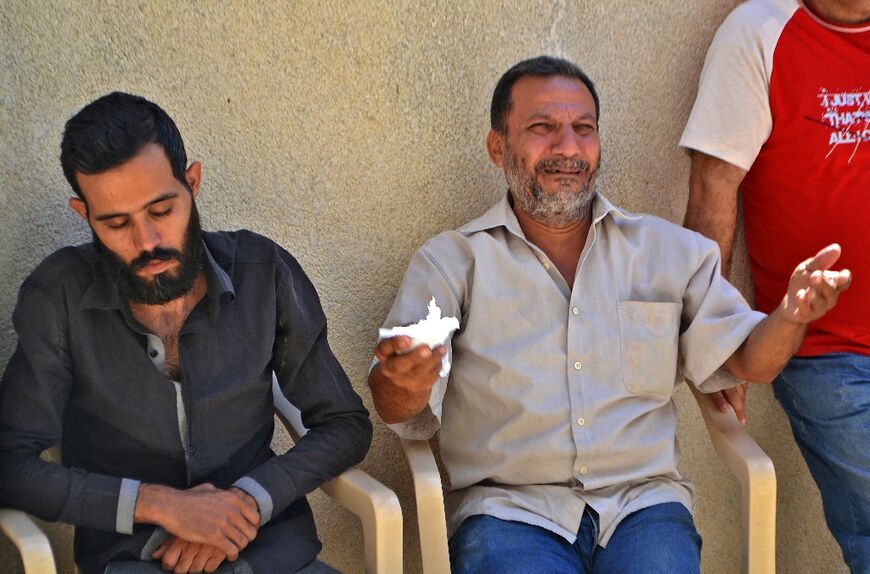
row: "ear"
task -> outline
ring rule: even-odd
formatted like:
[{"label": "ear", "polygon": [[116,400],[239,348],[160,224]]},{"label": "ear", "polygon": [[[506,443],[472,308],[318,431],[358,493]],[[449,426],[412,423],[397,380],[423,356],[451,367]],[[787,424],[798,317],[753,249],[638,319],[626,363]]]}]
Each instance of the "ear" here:
[{"label": "ear", "polygon": [[81,199],[77,197],[71,197],[68,201],[69,207],[83,219],[87,222],[88,220],[88,211],[86,203]]},{"label": "ear", "polygon": [[492,162],[499,167],[503,167],[504,161],[504,141],[505,135],[498,131],[493,129],[492,129],[487,133],[486,145],[489,156]]},{"label": "ear", "polygon": [[200,162],[194,161],[190,165],[185,172],[185,178],[194,198],[198,196],[200,186],[202,166]]}]

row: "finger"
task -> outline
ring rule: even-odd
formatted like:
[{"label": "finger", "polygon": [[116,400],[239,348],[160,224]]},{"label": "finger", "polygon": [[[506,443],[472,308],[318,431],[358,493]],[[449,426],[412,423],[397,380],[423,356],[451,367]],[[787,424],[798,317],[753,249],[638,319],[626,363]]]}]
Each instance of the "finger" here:
[{"label": "finger", "polygon": [[374,352],[379,361],[383,361],[392,356],[407,351],[411,346],[412,342],[410,337],[402,335],[394,337],[383,339],[376,345]]},{"label": "finger", "polygon": [[834,265],[841,255],[841,248],[839,244],[834,243],[823,248],[815,255],[805,262],[807,271],[825,270]]},{"label": "finger", "polygon": [[234,543],[227,537],[222,537],[214,544],[229,560],[233,561],[237,559],[241,548]]},{"label": "finger", "polygon": [[170,538],[164,541],[151,555],[152,559],[156,560],[160,560],[163,555],[170,546],[172,541],[174,540],[174,537],[170,537]]},{"label": "finger", "polygon": [[838,272],[832,271],[825,271],[824,273],[826,281],[833,286],[836,290],[841,291],[846,289],[850,286],[852,278],[850,270],[845,269]]},{"label": "finger", "polygon": [[220,554],[216,554],[211,556],[206,563],[203,569],[206,572],[212,573],[216,571],[224,560],[226,558]]},{"label": "finger", "polygon": [[202,572],[205,568],[207,563],[212,556],[213,552],[213,547],[206,545],[202,545],[191,563],[189,567],[189,572],[197,573]]},{"label": "finger", "polygon": [[415,378],[428,378],[433,372],[436,373],[440,372],[443,357],[446,355],[446,349],[443,347],[437,347],[432,353],[430,357],[423,361],[419,362],[409,371],[406,374]]},{"label": "finger", "polygon": [[726,413],[729,409],[728,404],[722,392],[716,392],[709,395],[720,412]]},{"label": "finger", "polygon": [[795,311],[796,314],[810,312],[815,292],[812,288],[806,288],[804,289],[800,289],[796,294],[798,305]]},{"label": "finger", "polygon": [[733,389],[727,396],[729,402],[734,411],[735,415],[742,425],[746,424],[747,420],[745,412],[746,398],[745,400],[746,392],[746,388],[745,383]]},{"label": "finger", "polygon": [[806,290],[809,297],[805,297],[809,303],[809,309],[811,313],[816,314],[824,313],[835,305],[838,297],[839,292],[836,287],[832,286],[830,281],[818,272],[814,272],[812,279],[811,284]]},{"label": "finger", "polygon": [[[428,369],[431,365],[440,360],[441,355],[443,351],[434,352],[424,345],[410,352],[400,355],[395,355],[387,360],[383,363],[385,372],[398,375],[406,375],[420,368]],[[442,346],[437,349],[443,349]]]},{"label": "finger", "polygon": [[243,544],[241,545],[237,544],[241,549],[256,537],[257,530],[259,523],[258,516],[256,520],[256,525],[242,516],[232,517],[230,524],[230,530],[233,526],[238,531],[243,538]]},{"label": "finger", "polygon": [[185,543],[177,538],[173,538],[170,546],[163,556],[162,561],[162,568],[167,571],[172,571],[175,567],[181,555]]},{"label": "finger", "polygon": [[217,565],[219,566],[224,557],[220,550],[207,544],[203,544],[199,552],[196,553],[196,557],[190,567],[190,572],[207,572],[208,564],[217,558]]},{"label": "finger", "polygon": [[223,530],[223,534],[240,550],[244,549],[248,544],[251,538],[249,538],[243,528],[254,529],[248,522],[240,518],[236,521],[231,521]]},{"label": "finger", "polygon": [[185,574],[189,572],[195,557],[202,548],[200,544],[189,543],[183,548],[180,556],[173,570],[174,574]]},{"label": "finger", "polygon": [[247,522],[251,525],[253,532],[250,537],[251,541],[256,535],[256,532],[260,525],[260,520],[261,518],[256,503],[253,508],[244,502],[241,511],[242,515]]}]

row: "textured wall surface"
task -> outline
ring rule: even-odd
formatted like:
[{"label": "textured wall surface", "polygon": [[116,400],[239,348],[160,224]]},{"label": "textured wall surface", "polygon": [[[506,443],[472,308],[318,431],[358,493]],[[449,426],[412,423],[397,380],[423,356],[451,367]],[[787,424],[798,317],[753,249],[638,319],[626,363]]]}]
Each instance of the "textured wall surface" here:
[{"label": "textured wall surface", "polygon": [[[736,1],[627,0],[427,2],[388,0],[313,2],[66,2],[0,0],[0,204],[0,366],[5,365],[16,343],[10,320],[18,284],[43,257],[63,245],[89,240],[89,232],[64,204],[70,193],[57,159],[64,120],[93,98],[115,89],[137,92],[161,104],[179,124],[191,158],[204,163],[204,183],[198,206],[206,229],[249,228],[273,237],[298,258],[318,288],[330,322],[331,343],[359,392],[371,406],[365,378],[377,329],[390,305],[410,254],[428,237],[480,214],[505,190],[501,175],[489,164],[484,148],[490,93],[501,72],[520,59],[542,53],[565,56],[583,66],[598,84],[602,100],[603,176],[600,187],[617,205],[681,221],[687,193],[688,158],[676,145],[694,97],[704,54],[716,28]],[[788,572],[845,572],[838,548],[824,526],[819,497],[768,387],[751,391],[750,430],[775,462],[779,478],[779,571]],[[739,571],[739,491],[714,454],[689,392],[679,393],[684,472],[697,482],[697,522],[704,538],[704,571],[713,574]],[[396,438],[377,420],[374,445],[363,467],[398,493],[405,510],[406,572],[420,572],[412,492]],[[362,541],[355,518],[318,494],[312,498],[325,547],[321,558],[347,572],[361,572]],[[0,543],[0,572],[17,572],[13,548],[3,539]],[[56,527],[54,537],[65,569],[69,569],[69,530]],[[747,287],[745,260],[737,260],[743,289]]]}]

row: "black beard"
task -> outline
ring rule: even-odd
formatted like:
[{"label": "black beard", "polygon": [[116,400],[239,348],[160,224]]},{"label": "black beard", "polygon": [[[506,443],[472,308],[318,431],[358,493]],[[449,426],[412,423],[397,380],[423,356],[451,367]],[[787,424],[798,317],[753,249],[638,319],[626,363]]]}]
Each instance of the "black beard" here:
[{"label": "black beard", "polygon": [[[93,242],[102,271],[110,283],[117,287],[121,295],[131,302],[152,305],[162,305],[189,293],[198,274],[204,268],[203,261],[202,232],[196,205],[192,203],[191,212],[185,232],[182,250],[157,247],[153,251],[143,252],[128,264],[121,260],[118,255],[106,247],[92,230]],[[151,281],[147,281],[136,274],[137,270],[155,260],[168,261],[175,260],[180,263],[177,272],[166,271],[155,276]]]}]

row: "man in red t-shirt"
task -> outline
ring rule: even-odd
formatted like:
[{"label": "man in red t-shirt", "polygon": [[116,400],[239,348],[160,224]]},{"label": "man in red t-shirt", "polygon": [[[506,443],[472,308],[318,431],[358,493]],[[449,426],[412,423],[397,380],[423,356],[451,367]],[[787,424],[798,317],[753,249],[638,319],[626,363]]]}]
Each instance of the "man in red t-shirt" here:
[{"label": "man in red t-shirt", "polygon": [[[746,238],[758,309],[769,313],[775,308],[792,272],[791,262],[830,243],[840,243],[844,254],[838,264],[854,272],[852,291],[841,298],[837,308],[808,327],[801,349],[774,383],[775,395],[789,416],[795,438],[822,493],[827,523],[854,572],[870,572],[870,391],[870,255],[867,220],[870,215],[870,5],[865,1],[825,0],[750,0],[734,10],[718,31],[707,56],[696,102],[679,145],[693,152],[686,225],[718,241],[722,252],[723,273],[728,274],[736,221],[738,187],[742,190]],[[744,422],[744,387],[726,397]]]}]

